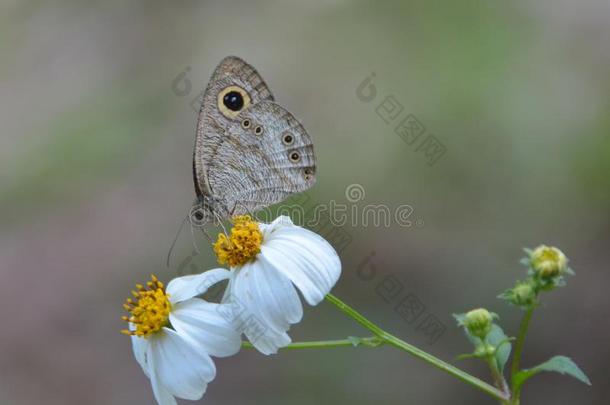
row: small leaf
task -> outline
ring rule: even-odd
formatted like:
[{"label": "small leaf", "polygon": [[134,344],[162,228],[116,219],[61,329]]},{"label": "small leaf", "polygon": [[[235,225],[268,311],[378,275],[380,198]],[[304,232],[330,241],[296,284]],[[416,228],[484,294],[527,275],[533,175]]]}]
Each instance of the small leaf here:
[{"label": "small leaf", "polygon": [[479,356],[477,354],[473,353],[468,353],[464,354],[461,354],[456,357],[456,360],[462,360],[475,358],[479,358]]},{"label": "small leaf", "polygon": [[496,346],[497,348],[495,355],[496,360],[498,368],[501,373],[503,369],[508,360],[512,349],[512,345],[510,344],[510,340],[505,334],[500,326],[494,324],[487,338],[487,342],[493,346]]},{"label": "small leaf", "polygon": [[359,346],[362,342],[362,339],[358,337],[352,336],[348,336],[347,340],[349,340],[352,344],[355,347]]},{"label": "small leaf", "polygon": [[466,315],[465,313],[462,313],[458,314],[453,314],[453,316],[456,320],[458,324],[458,326],[463,326],[463,323]]},{"label": "small leaf", "polygon": [[556,356],[537,366],[530,369],[524,369],[515,375],[515,386],[521,386],[526,380],[543,371],[549,371],[571,376],[588,385],[591,385],[591,382],[581,369],[569,358],[565,356]]}]

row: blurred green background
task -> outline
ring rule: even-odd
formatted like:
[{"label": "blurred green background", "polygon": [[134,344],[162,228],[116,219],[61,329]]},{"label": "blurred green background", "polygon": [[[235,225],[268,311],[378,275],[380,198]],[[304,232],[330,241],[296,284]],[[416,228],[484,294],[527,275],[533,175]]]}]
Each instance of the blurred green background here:
[{"label": "blurred green background", "polygon": [[[483,2],[479,1],[260,1],[106,2],[95,5],[74,1],[43,2],[4,0],[0,6],[0,162],[0,244],[2,328],[0,335],[0,404],[145,404],[153,401],[149,383],[132,356],[129,340],[121,334],[122,302],[132,286],[153,272],[166,280],[176,276],[178,262],[192,251],[189,231],[181,232],[170,270],[164,260],[174,236],[193,199],[191,161],[196,115],[191,105],[219,60],[231,53],[245,58],[260,71],[278,100],[298,116],[314,139],[318,161],[318,183],[307,195],[313,201],[346,203],[345,188],[356,183],[367,192],[362,204],[412,205],[416,227],[343,226],[351,242],[340,251],[345,270],[334,292],[394,333],[446,360],[471,349],[450,315],[483,305],[499,313],[506,333],[515,335],[520,313],[494,297],[525,274],[518,264],[522,247],[546,243],[563,248],[577,273],[564,288],[545,297],[528,338],[523,365],[532,366],[556,354],[570,355],[591,377],[593,388],[554,374],[538,376],[524,391],[524,404],[607,404],[609,320],[610,162],[610,30],[608,1]],[[202,402],[213,404],[491,404],[491,399],[445,374],[392,348],[360,349],[289,352],[269,358],[249,351],[217,362],[219,373]],[[422,152],[404,142],[375,112],[380,101],[391,94],[443,144],[447,152],[432,166]],[[290,330],[294,340],[339,338],[367,334],[327,304],[307,309],[304,321]],[[433,345],[415,322],[406,322],[394,307],[405,296],[415,296],[446,329]],[[374,71],[377,99],[367,104],[356,97],[356,87]],[[388,302],[379,294],[379,283],[391,275],[404,286],[399,297]],[[204,269],[216,266],[208,246],[199,238],[202,253],[192,262]],[[378,273],[371,282],[356,276],[361,266],[374,266]],[[460,367],[487,378],[485,368],[465,360]],[[175,79],[184,71],[192,89],[176,87]]]}]

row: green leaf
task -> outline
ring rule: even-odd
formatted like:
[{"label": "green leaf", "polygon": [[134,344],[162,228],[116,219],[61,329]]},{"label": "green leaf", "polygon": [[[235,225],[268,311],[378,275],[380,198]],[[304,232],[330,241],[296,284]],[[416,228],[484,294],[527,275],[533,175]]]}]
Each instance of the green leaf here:
[{"label": "green leaf", "polygon": [[461,313],[459,314],[453,314],[453,317],[456,319],[458,326],[463,326],[463,323],[466,315],[465,313]]},{"label": "green leaf", "polygon": [[530,369],[526,369],[522,370],[516,374],[514,383],[516,387],[520,387],[524,382],[533,376],[543,371],[549,371],[571,376],[588,385],[591,385],[591,382],[581,369],[569,358],[565,356],[556,356],[537,366]]},{"label": "green leaf", "polygon": [[479,357],[477,354],[473,353],[464,353],[466,354],[461,354],[456,357],[456,360],[474,359],[480,358]]},{"label": "green leaf", "polygon": [[512,346],[508,338],[500,326],[494,324],[487,338],[487,342],[492,345],[498,347],[496,351],[495,356],[498,368],[501,373],[503,369],[509,358],[512,348]]}]

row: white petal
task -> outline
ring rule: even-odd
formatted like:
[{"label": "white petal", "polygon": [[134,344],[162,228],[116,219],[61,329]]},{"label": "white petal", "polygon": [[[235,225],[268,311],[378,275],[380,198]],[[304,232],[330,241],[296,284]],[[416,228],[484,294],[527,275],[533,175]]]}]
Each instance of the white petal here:
[{"label": "white petal", "polygon": [[[151,385],[153,390],[153,393],[159,405],[178,405],[173,395],[169,393],[167,389],[162,386],[159,380],[158,373],[155,372],[155,367],[157,366],[155,363],[155,357],[151,354],[153,349],[151,344],[146,344],[146,357],[150,372]],[[148,342],[148,338],[146,341]]]},{"label": "white petal", "polygon": [[248,332],[245,333],[247,338],[254,346],[257,350],[263,354],[267,355],[276,354],[278,349],[286,346],[291,343],[291,339],[287,333],[283,333],[275,334],[269,331],[265,334],[259,334],[254,332],[250,330],[251,335],[249,337]]},{"label": "white petal", "polygon": [[164,328],[162,332],[148,338],[150,342],[148,353],[148,358],[153,386],[157,400],[161,403],[160,398],[167,400],[166,392],[176,397],[192,400],[199,400],[203,395],[207,387],[207,383],[213,380],[216,372],[214,364],[207,354],[172,330]]},{"label": "white petal", "polygon": [[161,385],[158,378],[156,373],[152,373],[151,384],[153,391],[154,396],[157,401],[158,405],[178,405],[173,395],[166,389]]},{"label": "white petal", "polygon": [[175,305],[170,314],[170,323],[179,334],[193,343],[201,346],[202,350],[214,356],[221,357],[231,356],[238,352],[241,346],[241,335],[235,329],[233,321],[233,311],[229,308],[230,304],[221,304],[209,303],[200,299],[194,298]]},{"label": "white petal", "polygon": [[265,354],[276,353],[278,348],[283,347],[290,343],[290,339],[285,332],[290,328],[290,324],[300,322],[303,314],[301,302],[295,289],[290,280],[270,266],[263,260],[258,260],[247,264],[235,271],[229,283],[228,295],[224,298],[233,304],[235,323],[237,329],[245,334],[249,341],[260,351]]},{"label": "white petal", "polygon": [[147,339],[140,337],[135,336],[131,336],[132,346],[134,356],[141,367],[146,376],[150,378],[149,366],[147,358],[147,352],[149,344]]},{"label": "white petal", "polygon": [[269,302],[269,306],[270,316],[276,318],[282,317],[290,324],[298,323],[302,320],[303,312],[301,301],[294,286],[286,276],[279,272],[262,256],[258,259],[262,271],[253,272],[252,282],[262,298],[267,298]]},{"label": "white petal", "polygon": [[230,273],[227,269],[217,268],[202,273],[198,275],[190,275],[172,279],[167,286],[166,291],[169,295],[169,299],[172,304],[187,300],[193,297],[203,294],[213,285],[230,277]]},{"label": "white petal", "polygon": [[296,323],[302,319],[302,307],[298,296],[289,279],[271,267],[265,261],[259,260],[247,264],[237,271],[232,278],[231,295],[230,301],[237,305],[239,323],[247,324],[262,324],[263,329],[270,329],[274,333],[282,333],[289,329],[291,323]]},{"label": "white petal", "polygon": [[275,220],[268,224],[263,223],[259,223],[259,228],[263,233],[264,241],[266,236],[267,238],[280,229],[284,227],[290,227],[294,226],[293,222],[289,216],[282,215],[276,218]]},{"label": "white petal", "polygon": [[266,262],[290,279],[297,287],[310,305],[316,305],[328,294],[339,278],[341,271],[341,262],[336,252],[326,240],[313,232],[297,226],[282,226],[270,231],[261,248],[261,252],[257,260]]}]

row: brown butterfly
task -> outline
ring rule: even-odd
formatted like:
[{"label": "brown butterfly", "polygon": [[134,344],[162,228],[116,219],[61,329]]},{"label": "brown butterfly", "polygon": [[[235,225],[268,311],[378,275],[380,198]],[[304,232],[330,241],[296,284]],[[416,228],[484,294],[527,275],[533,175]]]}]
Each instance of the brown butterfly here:
[{"label": "brown butterfly", "polygon": [[316,163],[312,141],[305,129],[293,115],[274,101],[273,95],[257,71],[250,65],[238,57],[230,56],[223,59],[215,70],[204,93],[198,120],[193,157],[193,175],[197,198],[196,209],[191,211],[191,219],[203,225],[215,220],[221,220],[231,216],[251,213],[284,200],[291,194],[301,192],[311,187],[315,182]]}]

